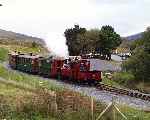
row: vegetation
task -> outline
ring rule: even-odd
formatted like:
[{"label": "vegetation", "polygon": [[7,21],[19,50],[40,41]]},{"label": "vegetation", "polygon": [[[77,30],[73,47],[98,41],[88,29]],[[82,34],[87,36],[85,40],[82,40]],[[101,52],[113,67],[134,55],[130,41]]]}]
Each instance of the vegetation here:
[{"label": "vegetation", "polygon": [[92,29],[87,31],[83,34],[79,34],[77,37],[77,40],[76,40],[79,46],[77,47],[79,48],[81,53],[85,53],[94,51],[95,49],[95,40],[96,42],[99,38],[99,29]]},{"label": "vegetation", "polygon": [[[47,115],[47,113],[41,112],[42,110],[42,108],[39,108],[44,104],[38,104],[36,100],[37,97],[36,94],[26,91],[19,89],[10,85],[1,84],[0,82],[0,91],[1,89],[0,96],[0,119],[17,120],[23,120],[21,119],[30,120],[41,120],[46,119],[57,120],[51,115]],[[41,97],[41,98],[37,100],[39,100],[39,102],[43,100],[44,98],[45,97]],[[45,107],[46,110],[46,106],[43,107],[43,108]]]},{"label": "vegetation", "polygon": [[[52,104],[53,106],[53,100],[46,91],[40,92],[42,91],[37,91],[37,94],[35,93],[30,92],[14,87],[10,85],[7,85],[0,83],[0,91],[1,89],[0,96],[0,119],[8,119],[18,120],[22,119],[33,120],[79,120],[87,120],[92,118],[91,116],[91,112],[90,108],[81,108],[85,105],[80,106],[80,109],[76,111],[72,111],[71,109],[67,109],[55,112],[54,113],[55,109],[49,109]],[[150,114],[150,113],[138,110],[133,109],[126,106],[118,106],[118,107],[122,113],[124,113],[128,120],[149,120]],[[113,109],[108,110],[101,119],[106,120],[112,120],[112,114],[117,119],[122,119],[121,115],[117,113],[117,111],[116,110],[114,115],[113,113]],[[98,107],[94,113],[94,119],[96,119],[101,112],[105,109],[106,105],[102,105],[101,103],[95,102],[96,106]],[[62,101],[64,98],[59,97],[57,101],[58,105],[62,106],[63,108],[64,101]],[[87,103],[86,106],[84,107],[87,107]],[[82,103],[77,103],[80,104]]]},{"label": "vegetation", "polygon": [[77,37],[79,34],[83,34],[87,31],[85,30],[87,29],[79,27],[79,25],[75,25],[74,28],[68,29],[67,28],[65,32],[64,33],[64,34],[66,38],[66,43],[68,47],[69,53],[69,55],[73,56],[74,55],[79,55],[80,53],[80,46],[79,48],[80,44],[80,43],[77,42]]},{"label": "vegetation", "polygon": [[[11,70],[9,70],[2,66],[4,65],[0,64],[0,77],[6,79],[4,80],[8,80],[9,82],[9,80],[14,81],[18,83],[20,83],[20,87],[22,85],[29,85],[27,86],[34,88],[32,89],[36,88],[37,89],[43,87],[48,89],[51,90],[57,91],[62,90],[63,90],[63,87],[59,87],[58,85],[58,87],[53,83],[47,80],[44,80],[36,76],[31,75],[27,75],[27,74]],[[40,83],[42,83],[42,86],[41,85]]]},{"label": "vegetation", "polygon": [[8,56],[7,57],[9,51],[10,52],[15,51],[19,52],[20,51],[22,53],[30,53],[31,52],[35,54],[47,54],[48,52],[48,51],[45,47],[39,46],[38,45],[35,47],[28,47],[30,46],[26,47],[28,46],[24,47],[26,46],[11,45],[0,44],[0,50],[1,48],[0,53],[1,56],[0,57],[4,59],[2,60],[7,60]]},{"label": "vegetation", "polygon": [[102,26],[101,31],[100,29],[100,33],[99,37],[100,35],[99,41],[95,44],[97,45],[96,48],[100,51],[103,56],[104,54],[104,58],[106,58],[110,60],[111,58],[111,52],[112,50],[117,48],[117,45],[118,47],[121,43],[121,39],[120,35],[115,32],[113,27],[112,27],[108,25],[109,26],[105,25],[107,26]]},{"label": "vegetation", "polygon": [[69,54],[72,55],[78,55],[82,53],[88,53],[92,52],[101,53],[99,54],[103,55],[104,59],[111,59],[111,53],[113,49],[114,49],[121,44],[121,40],[120,35],[115,32],[113,27],[109,26],[110,25],[102,26],[101,30],[97,29],[86,30],[85,28],[81,28],[77,25],[75,25],[75,28],[68,29],[64,32],[67,42],[67,43],[69,50]]},{"label": "vegetation", "polygon": [[1,48],[0,46],[0,61],[6,61],[8,58],[8,50],[4,48]]},{"label": "vegetation", "polygon": [[32,41],[32,47],[34,48],[39,45],[34,41],[33,43]]},{"label": "vegetation", "polygon": [[125,72],[121,72],[119,73],[114,73],[112,79],[112,80],[121,85],[128,87],[132,87],[131,84],[132,86],[131,81],[132,81],[136,78],[133,77],[135,76],[130,73]]},{"label": "vegetation", "polygon": [[[131,51],[132,56],[122,63],[122,65],[123,71],[118,73],[113,74],[112,80],[113,80],[116,84],[116,82],[121,85],[127,87],[134,89],[137,89],[141,91],[141,92],[150,93],[150,87],[149,89],[150,83],[150,68],[149,70],[150,62],[150,30],[148,27],[146,31],[142,33],[142,37],[141,38],[131,42],[128,44],[126,44],[126,48],[128,45],[128,47]],[[111,80],[107,80],[107,82],[110,81],[112,81]],[[120,47],[122,47],[121,45]]]},{"label": "vegetation", "polygon": [[123,65],[124,70],[128,71],[134,75],[136,81],[149,82],[150,82],[150,68],[149,70],[150,62],[150,29],[148,28],[144,33],[142,39],[142,41],[141,42],[137,42],[137,40],[134,44],[133,50],[132,57],[127,60],[129,61],[125,61]]}]

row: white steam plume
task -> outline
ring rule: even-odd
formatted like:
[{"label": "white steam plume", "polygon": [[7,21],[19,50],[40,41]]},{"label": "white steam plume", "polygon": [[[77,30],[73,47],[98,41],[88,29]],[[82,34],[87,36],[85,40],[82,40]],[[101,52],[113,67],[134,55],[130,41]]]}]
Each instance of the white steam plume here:
[{"label": "white steam plume", "polygon": [[64,35],[56,32],[51,32],[49,33],[48,33],[46,38],[45,41],[48,48],[50,52],[53,52],[51,53],[61,57],[68,57],[68,48],[66,44],[66,40],[64,36],[62,36]]}]

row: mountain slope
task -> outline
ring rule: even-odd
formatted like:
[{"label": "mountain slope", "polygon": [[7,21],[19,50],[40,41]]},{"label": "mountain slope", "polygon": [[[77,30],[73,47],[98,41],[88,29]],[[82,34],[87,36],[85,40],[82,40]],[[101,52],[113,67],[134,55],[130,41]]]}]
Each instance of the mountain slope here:
[{"label": "mountain slope", "polygon": [[23,42],[21,41],[26,42],[35,42],[42,45],[45,45],[45,43],[43,39],[30,36],[25,35],[23,34],[17,33],[10,31],[8,31],[0,29],[0,41],[5,40],[13,40]]},{"label": "mountain slope", "polygon": [[144,32],[141,32],[139,33],[125,37],[126,40],[133,41],[141,38],[143,33]]}]

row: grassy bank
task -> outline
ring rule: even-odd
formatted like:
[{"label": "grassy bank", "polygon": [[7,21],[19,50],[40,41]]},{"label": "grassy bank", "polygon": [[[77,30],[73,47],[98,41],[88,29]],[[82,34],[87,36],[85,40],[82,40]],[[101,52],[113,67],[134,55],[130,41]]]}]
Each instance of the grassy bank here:
[{"label": "grassy bank", "polygon": [[[45,91],[41,92],[41,91],[37,92],[36,94],[31,92],[25,91],[21,89],[9,85],[1,84],[0,82],[0,119],[13,120],[65,120],[91,120],[92,116],[92,112],[90,106],[90,99],[86,97],[80,95],[76,93],[70,92],[69,91],[59,92],[60,96],[57,96],[57,100],[55,101],[57,104],[58,110],[52,109],[54,104],[54,102],[53,97],[49,96],[49,94]],[[146,112],[127,107],[128,106],[118,106],[118,107],[123,114],[129,119],[127,120],[149,120],[150,116],[150,112]],[[121,115],[115,110],[111,108],[101,117],[101,119],[99,120],[113,120],[113,115],[115,118],[115,120],[119,120],[123,119]],[[93,120],[95,120],[106,107],[106,105],[102,105],[101,103],[97,102],[94,101],[93,118]],[[72,104],[72,97],[70,96],[74,96],[73,100],[75,100],[77,101],[73,103],[75,104]],[[69,98],[70,100],[67,99]],[[69,107],[72,106],[71,108]]]},{"label": "grassy bank", "polygon": [[134,76],[130,73],[124,72],[115,72],[117,73],[113,73],[111,79],[110,79],[105,76],[104,75],[103,82],[106,84],[112,85],[117,87],[128,88],[141,91],[141,92],[150,93],[150,84],[149,82],[145,82],[145,83],[141,80],[135,80]]},{"label": "grassy bank", "polygon": [[[46,119],[53,120],[57,120],[52,117],[53,116],[47,115],[46,115],[43,113],[38,111],[32,111],[33,109],[32,102],[33,104],[32,100],[36,100],[32,97],[36,95],[30,92],[19,89],[15,87],[13,87],[9,85],[1,84],[0,82],[0,119],[13,120],[42,120]],[[37,105],[38,107],[38,104]]]},{"label": "grassy bank", "polygon": [[8,50],[6,48],[0,47],[0,62],[5,61],[8,59]]},{"label": "grassy bank", "polygon": [[51,90],[57,91],[58,90],[63,90],[63,88],[59,86],[56,86],[53,82],[46,80],[45,81],[43,77],[43,79],[38,77],[39,76],[30,75],[20,72],[12,70],[9,70],[6,68],[1,64],[0,65],[0,77],[5,79],[6,80],[11,80],[21,84],[26,84],[30,86],[32,86],[32,88],[37,88],[35,89],[43,87],[48,89]]}]

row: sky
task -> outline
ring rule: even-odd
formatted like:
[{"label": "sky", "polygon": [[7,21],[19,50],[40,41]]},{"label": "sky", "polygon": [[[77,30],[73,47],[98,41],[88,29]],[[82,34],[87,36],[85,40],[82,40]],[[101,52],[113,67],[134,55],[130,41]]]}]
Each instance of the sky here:
[{"label": "sky", "polygon": [[150,22],[150,17],[149,13],[150,9],[150,0],[0,0],[0,3],[4,5],[0,7],[0,29],[8,30],[16,32],[23,33],[28,35],[35,36],[45,39],[49,33],[53,32],[54,33],[58,33],[62,35],[66,28],[74,27],[74,24],[78,24],[82,27],[89,29],[96,28],[100,28],[104,25],[110,25],[114,27],[116,32],[122,36],[126,36],[134,34],[143,31],[149,26]]}]

